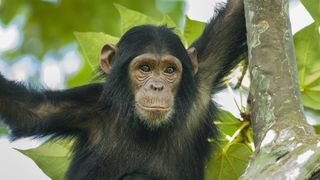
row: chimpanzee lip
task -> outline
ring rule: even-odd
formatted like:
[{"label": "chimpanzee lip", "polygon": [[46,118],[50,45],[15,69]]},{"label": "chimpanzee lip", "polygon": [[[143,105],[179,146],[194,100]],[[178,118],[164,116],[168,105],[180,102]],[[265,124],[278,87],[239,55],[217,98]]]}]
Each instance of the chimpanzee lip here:
[{"label": "chimpanzee lip", "polygon": [[170,109],[170,107],[160,106],[146,106],[139,104],[138,104],[140,108],[141,108],[148,111],[169,111]]}]

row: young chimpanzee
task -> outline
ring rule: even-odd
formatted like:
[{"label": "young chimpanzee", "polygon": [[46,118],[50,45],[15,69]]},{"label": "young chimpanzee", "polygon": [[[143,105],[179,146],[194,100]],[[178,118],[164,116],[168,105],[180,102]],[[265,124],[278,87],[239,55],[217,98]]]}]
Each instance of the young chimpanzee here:
[{"label": "young chimpanzee", "polygon": [[74,137],[76,142],[73,152],[73,159],[67,175],[67,179],[78,180],[100,180],[104,179],[117,180],[175,180],[179,179],[188,180],[199,180],[204,178],[204,165],[209,153],[208,137],[217,137],[217,131],[212,122],[216,108],[210,98],[221,84],[223,78],[246,53],[246,34],[243,4],[242,0],[231,0],[208,25],[201,36],[190,48],[186,50],[177,35],[170,29],[164,26],[158,26],[146,25],[134,27],[124,34],[117,45],[105,45],[102,50],[100,65],[102,71],[105,75],[106,83],[102,84],[91,84],[62,91],[44,90],[40,92],[28,88],[18,83],[7,80],[0,74],[0,112],[1,118],[11,129],[12,137],[17,138],[32,136]]}]

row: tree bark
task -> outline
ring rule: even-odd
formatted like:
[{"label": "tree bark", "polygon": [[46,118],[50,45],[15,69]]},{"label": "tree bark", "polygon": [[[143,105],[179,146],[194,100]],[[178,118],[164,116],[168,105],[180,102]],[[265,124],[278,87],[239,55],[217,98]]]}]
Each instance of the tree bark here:
[{"label": "tree bark", "polygon": [[250,97],[251,119],[254,133],[255,151],[245,172],[239,179],[309,179],[313,176],[315,177],[320,168],[320,139],[315,133],[313,127],[308,124],[304,115],[302,103],[301,103],[294,49],[288,10],[288,0],[245,0],[246,21],[249,53],[249,68],[251,79]]}]

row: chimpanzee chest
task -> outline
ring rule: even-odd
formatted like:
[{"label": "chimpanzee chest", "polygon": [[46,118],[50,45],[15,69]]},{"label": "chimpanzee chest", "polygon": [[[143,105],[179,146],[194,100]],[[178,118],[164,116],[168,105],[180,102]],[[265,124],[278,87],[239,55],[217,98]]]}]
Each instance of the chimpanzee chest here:
[{"label": "chimpanzee chest", "polygon": [[178,179],[179,169],[177,165],[177,162],[179,158],[179,154],[174,154],[165,146],[160,147],[155,145],[154,143],[149,144],[146,142],[137,142],[133,140],[124,140],[120,141],[116,139],[109,140],[109,144],[102,147],[106,147],[104,155],[103,153],[104,158],[105,170],[111,178],[109,179],[130,180],[147,180]]},{"label": "chimpanzee chest", "polygon": [[75,153],[81,153],[80,155],[76,155],[73,157],[81,157],[73,160],[68,175],[68,179],[77,179],[107,180],[166,180],[184,179],[196,179],[194,178],[187,178],[192,177],[194,172],[186,170],[190,167],[198,166],[192,162],[193,156],[188,156],[187,151],[183,152],[176,152],[175,147],[169,147],[165,145],[161,146],[155,146],[155,144],[147,144],[140,142],[136,142],[132,140],[119,140],[117,136],[109,136],[94,147],[94,151],[89,150],[86,152],[89,147],[81,146]]}]

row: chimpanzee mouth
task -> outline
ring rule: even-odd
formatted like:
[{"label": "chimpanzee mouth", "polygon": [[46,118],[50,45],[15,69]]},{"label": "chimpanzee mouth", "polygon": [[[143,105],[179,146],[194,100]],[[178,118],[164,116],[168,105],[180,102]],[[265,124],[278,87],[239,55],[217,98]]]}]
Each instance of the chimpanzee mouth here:
[{"label": "chimpanzee mouth", "polygon": [[170,121],[173,112],[172,110],[172,106],[164,106],[163,104],[159,105],[160,104],[154,105],[146,106],[139,103],[136,103],[136,112],[140,120],[150,129],[155,129],[165,124]]},{"label": "chimpanzee mouth", "polygon": [[144,106],[140,104],[138,104],[139,108],[140,108],[146,111],[150,111],[154,112],[152,111],[159,112],[163,112],[170,111],[170,107],[160,106]]}]

